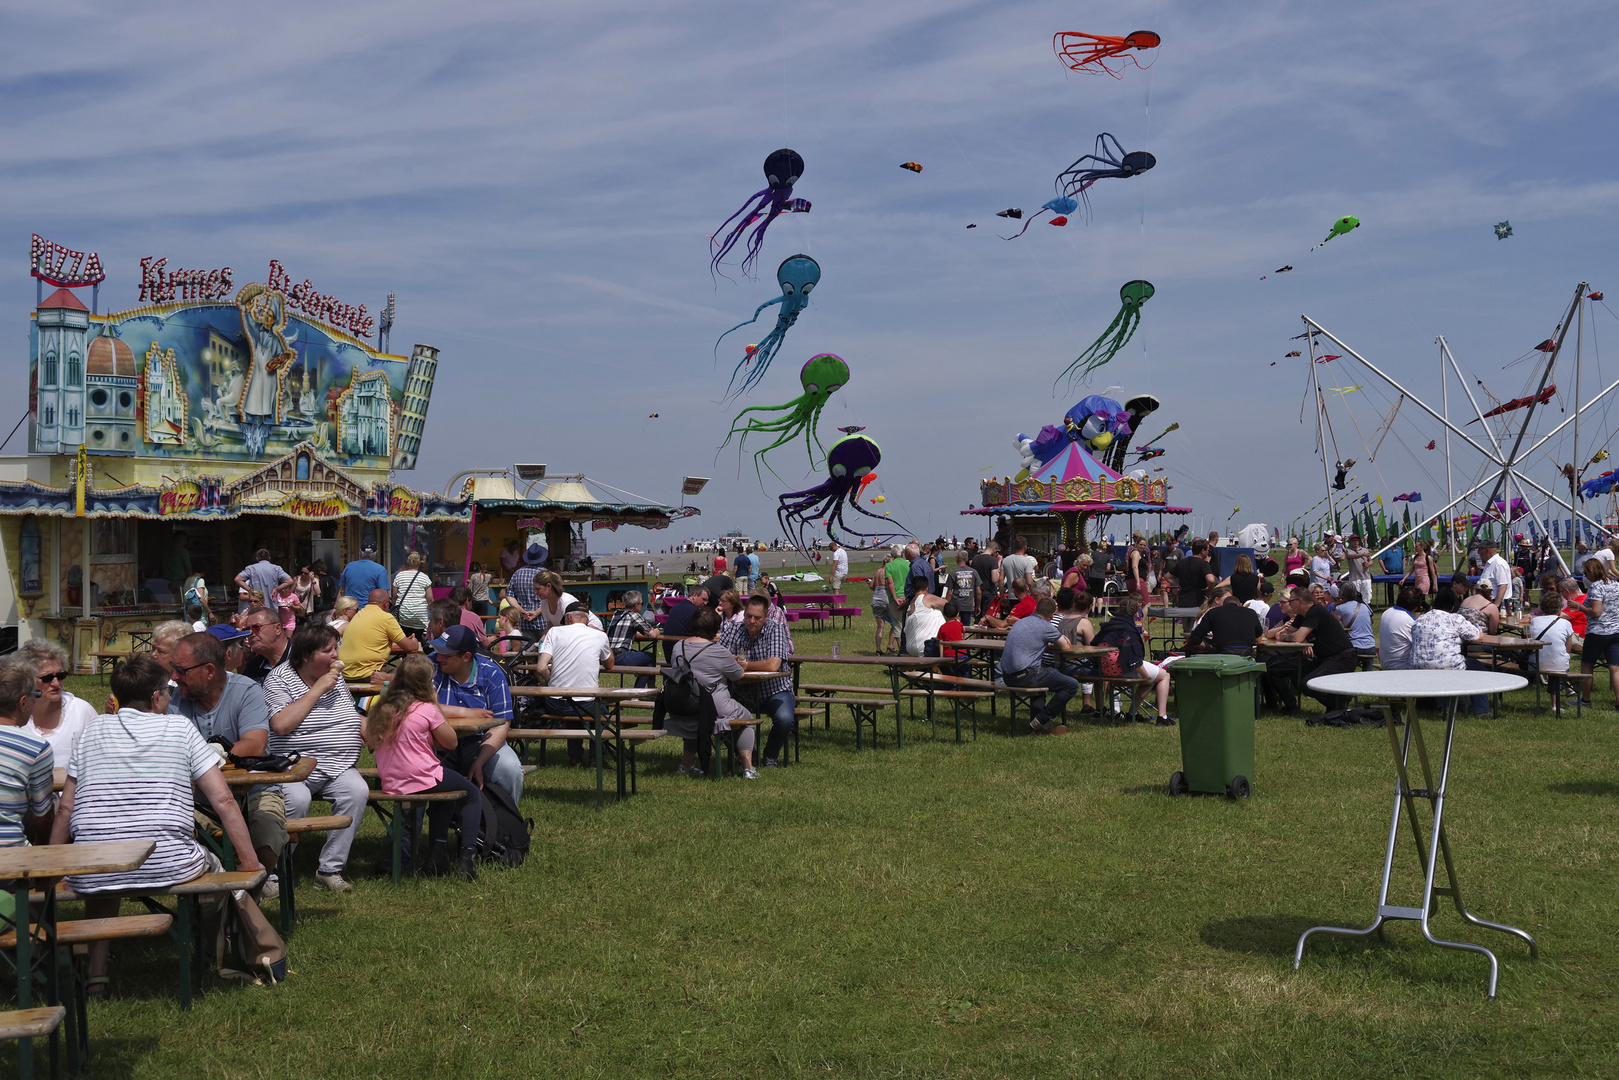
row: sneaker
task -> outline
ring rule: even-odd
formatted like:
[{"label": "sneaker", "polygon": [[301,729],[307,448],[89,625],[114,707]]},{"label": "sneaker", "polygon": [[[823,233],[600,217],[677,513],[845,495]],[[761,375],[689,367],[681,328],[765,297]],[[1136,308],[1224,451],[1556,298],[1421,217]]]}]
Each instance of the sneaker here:
[{"label": "sneaker", "polygon": [[678,776],[694,778],[701,778],[705,775],[700,767],[695,765],[689,766],[683,764],[677,767],[676,774]]},{"label": "sneaker", "polygon": [[1057,724],[1053,721],[1037,722],[1031,720],[1031,728],[1035,734],[1045,735],[1064,734],[1068,731],[1066,726]]},{"label": "sneaker", "polygon": [[317,873],[314,879],[314,883],[317,888],[336,893],[352,892],[352,885],[343,878],[340,873],[327,874]]},{"label": "sneaker", "polygon": [[262,901],[279,899],[279,883],[277,874],[270,874],[266,879],[261,891],[259,899]]},{"label": "sneaker", "polygon": [[779,763],[776,759],[770,758],[766,758],[763,762],[763,767],[767,769],[775,769],[780,767]]},{"label": "sneaker", "polygon": [[1043,721],[1036,717],[1031,717],[1029,721],[1029,727],[1031,731],[1040,734],[1047,733],[1052,724],[1048,721]]},{"label": "sneaker", "polygon": [[1157,726],[1175,726],[1176,722],[1174,718],[1167,716],[1160,716],[1156,722]]},{"label": "sneaker", "polygon": [[759,772],[755,769],[750,767],[743,770],[741,774],[742,778],[746,780],[754,780],[759,779]]}]

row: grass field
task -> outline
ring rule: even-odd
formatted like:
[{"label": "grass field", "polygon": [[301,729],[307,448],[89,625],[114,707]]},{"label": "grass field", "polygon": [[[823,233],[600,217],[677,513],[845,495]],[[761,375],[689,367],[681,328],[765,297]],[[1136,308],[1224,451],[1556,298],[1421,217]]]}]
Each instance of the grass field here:
[{"label": "grass field", "polygon": [[[1010,739],[992,730],[960,747],[908,726],[906,748],[855,753],[847,717],[804,737],[802,763],[752,782],[696,783],[672,775],[678,745],[666,740],[643,754],[640,797],[596,812],[592,776],[551,767],[529,777],[523,809],[535,822],[533,853],[518,871],[486,871],[475,885],[420,879],[397,889],[362,870],[382,854],[382,830],[370,821],[354,854],[356,892],[338,898],[309,887],[316,851],[299,852],[301,923],[289,942],[291,977],[275,989],[213,984],[189,1015],[176,1006],[169,951],[145,941],[118,947],[112,1000],[92,1004],[93,1076],[490,1077],[1353,1077],[1610,1076],[1619,1073],[1616,1022],[1619,748],[1610,694],[1599,709],[1557,720],[1519,694],[1500,718],[1462,722],[1447,818],[1466,900],[1479,916],[1527,928],[1542,945],[1538,963],[1512,938],[1466,929],[1446,906],[1435,930],[1495,948],[1503,963],[1499,1001],[1484,1001],[1485,961],[1423,944],[1414,924],[1395,924],[1385,945],[1318,938],[1296,974],[1290,956],[1298,932],[1317,923],[1363,925],[1371,920],[1393,783],[1386,732],[1308,728],[1299,718],[1261,718],[1253,799],[1167,798],[1164,785],[1180,759],[1177,729],[1076,726],[1066,737]],[[799,652],[870,652],[870,617],[846,631],[800,632]],[[1393,903],[1417,904],[1420,881],[1407,844]]]}]

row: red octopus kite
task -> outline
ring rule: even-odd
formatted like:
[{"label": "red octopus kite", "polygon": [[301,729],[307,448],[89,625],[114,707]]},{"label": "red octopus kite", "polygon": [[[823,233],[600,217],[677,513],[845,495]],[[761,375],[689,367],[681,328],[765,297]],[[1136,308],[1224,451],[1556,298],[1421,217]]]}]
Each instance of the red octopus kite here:
[{"label": "red octopus kite", "polygon": [[[1483,414],[1487,418],[1525,407],[1533,403],[1547,403],[1556,392],[1556,384],[1548,386],[1537,395],[1514,399]],[[1478,421],[1473,419],[1469,424]]]},{"label": "red octopus kite", "polygon": [[1151,65],[1141,65],[1137,58],[1122,55],[1131,49],[1144,50],[1158,47],[1162,41],[1155,32],[1141,30],[1122,37],[1093,35],[1081,32],[1059,32],[1054,35],[1054,48],[1058,57],[1072,70],[1090,73],[1106,73],[1116,78],[1121,78],[1123,63],[1116,70],[1108,65],[1107,60],[1123,57],[1123,62],[1133,64],[1142,69]]}]

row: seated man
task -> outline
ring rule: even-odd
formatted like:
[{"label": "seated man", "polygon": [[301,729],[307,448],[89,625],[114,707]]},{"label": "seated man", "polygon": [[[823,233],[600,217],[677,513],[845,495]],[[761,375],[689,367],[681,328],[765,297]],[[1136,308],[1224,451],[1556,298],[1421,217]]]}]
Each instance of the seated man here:
[{"label": "seated man", "polygon": [[[243,757],[263,756],[268,750],[269,716],[262,688],[246,677],[226,670],[226,648],[213,633],[192,633],[180,639],[174,648],[173,675],[179,690],[167,703],[168,711],[190,720],[205,741],[218,738],[230,753]],[[273,867],[286,843],[284,794],[278,786],[252,788],[244,804],[244,815],[259,862]],[[273,899],[280,893],[274,877],[265,886],[265,898]],[[122,704],[128,700],[119,693],[114,685],[114,694]]]},{"label": "seated man", "polygon": [[[1007,686],[1024,688],[1041,687],[1051,689],[1053,693],[1041,699],[1030,720],[1031,729],[1040,734],[1065,734],[1068,728],[1056,722],[1066,704],[1079,689],[1079,681],[1044,663],[1046,646],[1055,643],[1064,648],[1072,647],[1070,640],[1062,635],[1050,620],[1056,612],[1056,603],[1046,596],[1035,605],[1034,617],[1019,619],[1008,633],[1001,663],[1004,681]],[[1013,581],[1014,590],[1024,585],[1021,578]]]},{"label": "seated man", "polygon": [[1410,668],[1411,636],[1416,617],[1425,609],[1423,592],[1413,584],[1400,586],[1396,604],[1382,613],[1378,624],[1380,669],[1385,670],[1400,670]]},{"label": "seated man", "polygon": [[287,660],[291,650],[290,637],[278,615],[264,605],[249,610],[242,618],[241,628],[250,635],[246,643],[250,654],[240,670],[241,674],[263,686],[270,671]]},{"label": "seated man", "polygon": [[[69,877],[70,888],[84,897],[87,919],[116,917],[119,899],[93,894],[146,888],[161,890],[222,868],[195,838],[194,784],[208,799],[237,855],[239,871],[255,872],[263,868],[248,827],[222,774],[218,755],[192,723],[173,713],[169,700],[168,671],[150,656],[136,656],[120,666],[112,678],[112,692],[123,705],[116,717],[101,718],[87,727],[66,769],[67,775],[51,834],[51,844],[154,840],[156,849],[140,867],[128,872]],[[176,645],[176,671],[192,677],[223,660],[217,639],[207,638],[217,659],[192,668],[203,634],[193,634]],[[91,992],[105,993],[109,941],[91,945],[88,988]],[[231,676],[259,695],[259,687],[239,676]]]},{"label": "seated man", "polygon": [[[643,636],[655,643],[661,637],[661,633],[654,619],[643,612],[643,598],[639,591],[627,590],[621,599],[623,606],[613,617],[607,631],[610,646],[613,650],[615,666],[640,667],[653,667],[656,662],[655,652],[641,651],[635,648],[636,639]],[[653,686],[652,676],[643,675],[637,677],[635,685],[640,688]]]},{"label": "seated man", "polygon": [[[563,623],[550,627],[541,643],[538,670],[539,677],[548,685],[563,687],[597,687],[600,671],[613,669],[614,659],[605,633],[589,625],[590,612],[586,604],[577,601],[566,610]],[[588,719],[596,715],[594,698],[541,697],[543,711],[549,716]],[[569,767],[580,767],[585,764],[583,740],[573,738],[566,743]]]},{"label": "seated man", "polygon": [[[53,784],[54,755],[50,744],[43,736],[23,731],[42,692],[35,686],[36,668],[24,659],[10,657],[0,660],[0,846],[22,846],[30,841],[45,842],[50,834],[54,807]],[[10,918],[15,909],[11,895],[0,898],[0,911]]]},{"label": "seated man", "polygon": [[680,600],[669,608],[668,616],[662,628],[662,639],[665,662],[669,661],[672,655],[673,644],[686,637],[693,635],[692,620],[699,609],[709,606],[710,595],[705,585],[699,585],[686,594],[685,598]]},{"label": "seated man", "polygon": [[467,627],[456,623],[430,642],[437,665],[433,683],[445,718],[472,717],[502,720],[495,728],[461,737],[454,750],[438,750],[440,761],[483,789],[487,781],[502,789],[514,810],[520,801],[524,776],[520,759],[506,741],[513,717],[512,697],[504,671],[489,658],[477,656],[477,634]]},{"label": "seated man", "polygon": [[986,614],[982,620],[985,625],[997,629],[1008,629],[1020,620],[1035,613],[1037,601],[1029,591],[1029,587],[1024,578],[1013,579],[1011,589],[1015,602],[1007,616],[1002,618]]},{"label": "seated man", "polygon": [[1342,698],[1308,689],[1308,682],[1315,677],[1354,671],[1358,660],[1345,629],[1324,605],[1315,601],[1311,595],[1290,589],[1290,597],[1284,600],[1284,608],[1290,617],[1290,621],[1266,633],[1266,638],[1284,641],[1308,642],[1310,647],[1304,651],[1299,684],[1329,711],[1342,708]]},{"label": "seated man", "polygon": [[375,676],[395,653],[419,652],[422,644],[413,637],[407,636],[395,617],[390,613],[391,593],[389,589],[376,589],[371,593],[367,604],[358,611],[343,632],[339,655],[344,664],[344,679],[350,681],[370,679],[380,682]]},{"label": "seated man", "polygon": [[755,596],[745,602],[743,623],[726,623],[721,629],[719,640],[722,647],[737,657],[745,671],[783,672],[782,677],[750,685],[739,685],[735,697],[754,712],[770,715],[772,722],[765,749],[763,764],[765,768],[779,767],[779,756],[796,723],[794,712],[796,705],[791,678],[784,673],[785,660],[794,654],[791,635],[784,625],[768,618],[770,605],[767,599]]},{"label": "seated man", "polygon": [[1210,608],[1193,629],[1186,642],[1187,652],[1199,651],[1204,642],[1209,642],[1209,651],[1236,655],[1253,656],[1255,643],[1263,638],[1264,629],[1257,614],[1238,600],[1230,586],[1216,586],[1213,596],[1217,599],[1217,606]]}]

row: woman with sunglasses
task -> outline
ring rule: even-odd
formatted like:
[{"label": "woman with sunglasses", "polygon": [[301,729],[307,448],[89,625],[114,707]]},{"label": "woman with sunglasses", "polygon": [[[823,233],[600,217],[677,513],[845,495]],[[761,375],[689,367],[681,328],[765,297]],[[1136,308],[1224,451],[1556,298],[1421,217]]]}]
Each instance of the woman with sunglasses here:
[{"label": "woman with sunglasses", "polygon": [[56,762],[68,762],[84,728],[97,714],[94,706],[65,689],[65,678],[68,673],[69,659],[67,652],[61,645],[48,639],[34,638],[20,645],[17,656],[36,667],[36,686],[42,693],[35,701],[32,716],[24,729],[50,742]]}]

